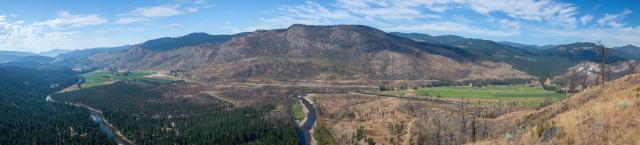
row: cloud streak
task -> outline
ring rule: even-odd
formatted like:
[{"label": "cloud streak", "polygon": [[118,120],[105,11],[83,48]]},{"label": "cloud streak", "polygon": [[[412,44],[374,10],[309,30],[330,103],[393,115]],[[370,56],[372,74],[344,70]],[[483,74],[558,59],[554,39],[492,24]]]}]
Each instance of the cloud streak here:
[{"label": "cloud streak", "polygon": [[57,17],[53,19],[44,21],[42,22],[37,22],[33,25],[40,26],[46,26],[54,28],[74,28],[87,26],[91,26],[100,25],[108,22],[107,21],[106,19],[96,14],[89,14],[85,15],[81,14],[71,14],[70,12],[66,11],[61,11],[57,13]]},{"label": "cloud streak", "polygon": [[400,25],[393,27],[383,28],[384,30],[391,31],[414,32],[422,32],[426,31],[446,33],[464,33],[476,35],[481,35],[499,37],[504,37],[516,35],[519,33],[517,32],[497,30],[491,30],[484,28],[480,28],[471,26],[464,24],[452,22],[436,22],[434,23],[428,23],[417,25]]},{"label": "cloud streak", "polygon": [[[576,5],[564,2],[544,0],[498,0],[486,1],[464,0],[337,0],[332,3],[323,5],[313,2],[308,2],[301,5],[282,6],[276,10],[275,15],[264,17],[254,26],[248,27],[239,31],[252,31],[258,29],[264,29],[283,28],[293,24],[333,25],[338,24],[362,24],[380,28],[387,31],[415,32],[445,34],[453,34],[471,37],[477,37],[487,39],[516,41],[529,44],[568,43],[580,41],[594,41],[601,40],[616,45],[631,44],[640,45],[640,27],[628,27],[623,19],[632,13],[629,9],[617,14],[609,14],[597,19],[591,14],[580,14]],[[614,37],[610,34],[621,34]]]},{"label": "cloud streak", "polygon": [[621,28],[625,26],[626,24],[622,22],[621,21],[628,15],[632,13],[632,11],[627,9],[624,10],[624,11],[618,14],[605,14],[605,16],[597,21],[597,22],[599,25],[600,26],[609,26],[615,28]]},{"label": "cloud streak", "polygon": [[142,7],[136,8],[126,13],[121,14],[117,15],[119,16],[115,23],[120,24],[129,24],[141,22],[146,22],[155,19],[159,18],[176,16],[196,12],[203,8],[208,8],[212,6],[203,1],[196,1],[194,2],[179,4],[173,4],[156,6]]},{"label": "cloud streak", "polygon": [[60,24],[54,21],[46,21],[50,23],[42,23],[26,24],[22,21],[15,21],[11,22],[6,19],[6,16],[2,15],[0,17],[0,50],[23,51],[39,52],[51,49],[52,46],[61,46],[69,44],[72,40],[71,37],[76,35],[81,32],[75,31],[64,31],[50,30],[49,27],[53,27],[57,28],[62,27],[76,27],[85,26],[89,24],[98,24],[96,23],[81,24],[68,22],[66,23]]}]

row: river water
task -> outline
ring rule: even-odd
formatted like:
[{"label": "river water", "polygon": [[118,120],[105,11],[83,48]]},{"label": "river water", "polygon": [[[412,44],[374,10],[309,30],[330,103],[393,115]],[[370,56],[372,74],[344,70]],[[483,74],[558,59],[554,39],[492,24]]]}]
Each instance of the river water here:
[{"label": "river water", "polygon": [[91,111],[93,112],[90,115],[92,119],[95,123],[99,124],[100,130],[101,132],[106,134],[109,139],[113,139],[118,145],[124,145],[126,142],[122,139],[116,136],[114,130],[111,128],[104,122],[103,117],[100,113]]},{"label": "river water", "polygon": [[298,130],[302,132],[302,134],[299,134],[300,142],[301,145],[310,145],[311,143],[311,135],[310,131],[314,126],[317,119],[316,113],[316,109],[311,102],[310,102],[306,99],[302,99],[302,102],[306,108],[307,108],[308,112],[306,115],[306,121],[303,125],[298,127]]},{"label": "river water", "polygon": [[[116,130],[108,126],[103,118],[104,118],[101,113],[90,109],[88,110],[92,113],[90,113],[90,117],[92,118],[92,121],[98,124],[101,132],[105,134],[106,134],[109,139],[113,139],[118,145],[125,145],[127,142],[122,139],[115,134]],[[54,102],[56,101],[52,99],[51,95],[47,95],[45,99],[48,102]],[[78,106],[80,105],[76,105],[74,106]]]}]

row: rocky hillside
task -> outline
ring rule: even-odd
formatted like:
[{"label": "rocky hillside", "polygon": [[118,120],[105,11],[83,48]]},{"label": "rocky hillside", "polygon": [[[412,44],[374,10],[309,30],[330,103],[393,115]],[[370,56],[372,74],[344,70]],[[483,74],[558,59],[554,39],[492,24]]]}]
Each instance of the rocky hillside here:
[{"label": "rocky hillside", "polygon": [[[565,86],[571,86],[567,83],[569,83],[573,80],[574,86],[576,90],[581,90],[585,88],[596,84],[597,76],[600,71],[599,64],[592,62],[583,62],[568,69],[566,73],[554,77],[555,82],[562,84]],[[608,64],[607,67],[608,80],[612,80],[620,78],[630,74],[640,73],[640,62],[633,60],[627,61],[621,61],[616,63]]]},{"label": "rocky hillside", "polygon": [[463,49],[452,47],[417,42],[403,37],[398,37],[370,27],[357,25],[321,26],[294,25],[286,29],[270,30],[264,30],[238,35],[234,35],[227,41],[219,41],[170,49],[163,48],[159,49],[148,48],[143,45],[136,45],[124,52],[96,55],[91,58],[98,66],[120,68],[166,70],[184,70],[198,79],[210,80],[225,79],[267,79],[290,80],[332,80],[336,79],[351,80],[370,79],[374,80],[387,79],[445,79],[449,80],[474,79],[527,78],[532,77],[525,73],[514,69],[509,64],[485,60],[478,60],[476,56]]},{"label": "rocky hillside", "polygon": [[533,111],[523,112],[518,112],[511,115],[506,115],[496,120],[509,120],[514,121],[526,130],[514,133],[508,133],[503,136],[499,136],[495,139],[477,143],[475,144],[568,144],[640,144],[640,112],[640,74],[636,74],[628,76],[609,82],[605,85],[587,90],[559,103]]}]

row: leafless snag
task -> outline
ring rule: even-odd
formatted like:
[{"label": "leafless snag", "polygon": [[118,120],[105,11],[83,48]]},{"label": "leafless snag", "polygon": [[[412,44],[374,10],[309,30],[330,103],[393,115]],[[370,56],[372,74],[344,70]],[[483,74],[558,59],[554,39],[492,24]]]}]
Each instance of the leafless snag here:
[{"label": "leafless snag", "polygon": [[460,143],[464,144],[465,132],[465,116],[464,101],[464,97],[461,97],[461,104],[460,102],[461,110],[461,116],[462,118],[461,123],[461,127],[460,138],[459,143]]},{"label": "leafless snag", "polygon": [[578,73],[574,70],[573,69],[571,70],[570,71],[568,75],[568,84],[567,88],[566,93],[573,93],[577,91],[575,91],[576,85],[576,80]]},{"label": "leafless snag", "polygon": [[597,50],[599,54],[600,64],[600,71],[598,75],[598,85],[604,85],[606,81],[607,77],[607,68],[606,64],[607,58],[607,51],[603,43],[599,41],[596,43],[598,43]]}]

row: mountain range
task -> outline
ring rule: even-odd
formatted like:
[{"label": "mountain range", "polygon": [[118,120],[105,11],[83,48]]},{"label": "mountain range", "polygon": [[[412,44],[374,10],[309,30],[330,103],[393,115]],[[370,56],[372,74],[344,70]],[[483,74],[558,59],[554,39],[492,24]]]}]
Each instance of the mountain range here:
[{"label": "mountain range", "polygon": [[635,46],[631,45],[624,45],[626,46],[616,47],[612,48],[622,53],[621,54],[621,55],[628,58],[639,59],[640,59],[640,47]]},{"label": "mountain range", "polygon": [[[100,68],[148,69],[153,70],[183,70],[191,74],[195,79],[210,80],[233,79],[317,80],[402,80],[406,79],[437,80],[460,80],[522,78],[543,78],[561,75],[570,68],[582,63],[597,61],[596,44],[583,42],[569,44],[541,46],[468,38],[452,35],[434,36],[417,33],[402,33],[394,32],[388,33],[371,27],[359,25],[313,26],[296,24],[285,29],[265,30],[227,35],[211,35],[204,33],[195,33],[173,38],[168,37],[150,40],[140,44],[108,48],[83,49],[60,54],[51,62],[62,65],[87,65]],[[628,46],[607,49],[609,56],[608,63],[616,63],[638,59],[640,52],[638,47]]]},{"label": "mountain range", "polygon": [[[483,59],[511,64],[516,69],[521,70],[538,77],[546,77],[558,75],[566,72],[568,68],[584,62],[592,62],[598,60],[597,45],[589,42],[578,42],[569,44],[557,45],[546,45],[542,46],[521,44],[510,42],[496,42],[487,40],[468,38],[453,35],[433,36],[417,33],[392,33],[392,34],[409,38],[417,41],[461,48],[473,53]],[[615,63],[621,61],[637,59],[639,52],[634,52],[626,53],[617,48],[607,48],[608,56],[608,63]],[[628,52],[634,50],[634,47],[629,47]],[[640,50],[636,46],[635,50]]]},{"label": "mountain range", "polygon": [[0,51],[0,63],[5,62],[11,61],[18,58],[23,57],[36,55],[36,54],[28,52],[10,51]]},{"label": "mountain range", "polygon": [[[521,78],[531,77],[525,73],[512,69],[508,64],[485,61],[474,61],[474,55],[460,48],[428,44],[393,35],[367,26],[353,25],[323,26],[294,25],[286,29],[265,30],[239,35],[233,35],[232,39],[223,42],[213,41],[199,45],[168,49],[158,50],[145,48],[144,43],[133,47],[126,51],[115,53],[94,56],[91,60],[104,67],[139,69],[165,70],[174,69],[186,70],[201,79],[215,80],[220,79],[266,79],[289,80],[357,80],[368,79],[372,80],[385,79],[446,79],[451,80],[464,79],[508,77]],[[182,39],[185,37],[178,37],[173,39]],[[494,72],[491,74],[485,72]]]}]

